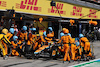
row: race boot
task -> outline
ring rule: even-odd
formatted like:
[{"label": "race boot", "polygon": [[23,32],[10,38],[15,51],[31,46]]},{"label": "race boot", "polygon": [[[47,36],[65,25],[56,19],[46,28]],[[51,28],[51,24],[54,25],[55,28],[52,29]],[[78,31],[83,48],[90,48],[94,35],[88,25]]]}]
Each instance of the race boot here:
[{"label": "race boot", "polygon": [[66,61],[63,61],[63,63],[66,63]]},{"label": "race boot", "polygon": [[2,58],[5,60],[9,59],[8,58],[8,56],[6,55]]}]

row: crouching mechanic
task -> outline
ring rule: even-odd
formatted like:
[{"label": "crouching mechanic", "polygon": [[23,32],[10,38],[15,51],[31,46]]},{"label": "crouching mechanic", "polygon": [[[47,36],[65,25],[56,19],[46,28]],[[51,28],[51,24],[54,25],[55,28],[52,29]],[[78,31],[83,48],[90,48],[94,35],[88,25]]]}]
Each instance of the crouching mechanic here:
[{"label": "crouching mechanic", "polygon": [[0,34],[0,47],[3,53],[3,58],[4,60],[7,59],[8,55],[7,57],[6,52],[3,44],[1,43],[3,42],[7,44],[11,45],[11,42],[7,39],[6,35],[8,32],[8,30],[7,29],[3,29],[2,32],[2,34]]},{"label": "crouching mechanic", "polygon": [[81,46],[79,44],[79,38],[75,38],[76,49],[75,54],[76,55],[75,60],[79,60],[80,62],[81,58],[82,52],[81,50]]},{"label": "crouching mechanic", "polygon": [[27,36],[28,32],[27,31],[27,27],[25,26],[23,26],[21,31],[20,36],[22,39],[22,41],[25,41],[23,42],[27,41],[28,37]]},{"label": "crouching mechanic", "polygon": [[36,42],[37,38],[36,33],[35,35],[36,29],[37,28],[31,28],[31,35],[30,33],[29,38],[31,42],[32,45],[33,43],[33,50],[35,51],[36,50],[38,46],[38,42]]},{"label": "crouching mechanic", "polygon": [[48,27],[47,37],[45,37],[45,38],[48,43],[52,42],[52,41],[54,37],[54,32],[52,28],[53,27]]},{"label": "crouching mechanic", "polygon": [[16,51],[16,47],[18,46],[18,39],[17,41],[18,37],[17,36],[13,36],[13,41],[11,41],[12,45],[13,45],[12,54],[12,55],[17,56],[20,54]]},{"label": "crouching mechanic", "polygon": [[65,53],[63,61],[64,63],[67,59],[67,57],[69,62],[70,62],[69,49],[69,44],[72,39],[69,35],[68,36],[69,30],[68,29],[64,29],[64,36],[60,38],[62,39],[57,42],[60,43],[61,43],[62,40],[64,45],[64,51]]},{"label": "crouching mechanic", "polygon": [[43,46],[45,42],[46,42],[45,37],[47,37],[46,32],[43,32],[43,36],[42,34],[37,40],[39,44],[38,48],[39,46],[39,48]]},{"label": "crouching mechanic", "polygon": [[83,56],[85,54],[86,59],[88,55],[89,56],[91,57],[92,56],[90,47],[90,43],[88,39],[87,38],[82,35],[84,34],[79,34],[79,38],[81,38],[79,40],[80,44],[82,47],[82,52]]}]

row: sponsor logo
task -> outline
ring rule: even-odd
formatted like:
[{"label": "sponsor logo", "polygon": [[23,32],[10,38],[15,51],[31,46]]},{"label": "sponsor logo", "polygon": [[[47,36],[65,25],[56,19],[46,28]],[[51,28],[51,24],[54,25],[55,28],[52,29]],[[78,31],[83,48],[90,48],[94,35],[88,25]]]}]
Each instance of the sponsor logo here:
[{"label": "sponsor logo", "polygon": [[20,4],[16,3],[16,8],[19,9],[24,9],[29,10],[40,11],[41,13],[41,7],[37,7],[38,0],[22,0]]},{"label": "sponsor logo", "polygon": [[63,8],[64,4],[58,3],[57,4],[55,8],[55,6],[51,6],[53,7],[48,9],[48,13],[56,13],[54,14],[58,13],[62,14],[66,14],[66,11],[63,11]]},{"label": "sponsor logo", "polygon": [[93,18],[97,18],[96,13],[97,10],[90,9],[89,11],[90,15],[87,17]]},{"label": "sponsor logo", "polygon": [[6,7],[7,3],[6,1],[0,1],[0,6],[5,7]]},{"label": "sponsor logo", "polygon": [[70,13],[71,15],[76,16],[80,16],[80,17],[85,15],[82,13],[82,7],[73,6],[73,12]]}]

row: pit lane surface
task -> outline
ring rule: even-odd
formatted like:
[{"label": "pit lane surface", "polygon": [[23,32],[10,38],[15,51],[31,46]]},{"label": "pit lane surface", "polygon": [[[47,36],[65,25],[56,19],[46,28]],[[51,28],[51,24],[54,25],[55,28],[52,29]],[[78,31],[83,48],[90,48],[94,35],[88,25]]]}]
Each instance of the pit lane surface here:
[{"label": "pit lane surface", "polygon": [[[67,62],[63,63],[64,62],[60,60],[62,59],[52,60],[54,59],[45,58],[41,58],[33,60],[31,59],[27,59],[23,57],[9,57],[8,60],[3,60],[2,56],[1,58],[0,56],[0,67],[67,67],[73,65],[78,64],[80,63],[76,61],[71,63]],[[95,59],[100,58],[100,41],[97,41],[93,43],[94,47],[94,53],[96,57],[97,58]],[[83,61],[79,62],[81,63],[85,62]]]}]

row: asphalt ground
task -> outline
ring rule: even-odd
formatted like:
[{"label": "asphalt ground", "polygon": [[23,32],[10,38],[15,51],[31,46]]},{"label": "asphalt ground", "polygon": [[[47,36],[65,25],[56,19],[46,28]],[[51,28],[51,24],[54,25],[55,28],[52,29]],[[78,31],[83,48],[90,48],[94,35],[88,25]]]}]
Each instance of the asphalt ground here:
[{"label": "asphalt ground", "polygon": [[[81,62],[75,61],[71,63],[68,62],[68,61],[64,63],[62,63],[64,62],[60,60],[62,59],[58,59],[56,60],[51,59],[44,57],[46,58],[42,58],[31,60],[33,59],[27,59],[23,57],[10,57],[6,60],[2,60],[4,59],[1,57],[0,58],[0,67],[66,67],[77,64],[85,62],[86,61],[79,61]],[[94,43],[93,41],[94,49],[94,53],[96,57],[96,59],[100,58],[100,41],[95,41]]]}]

